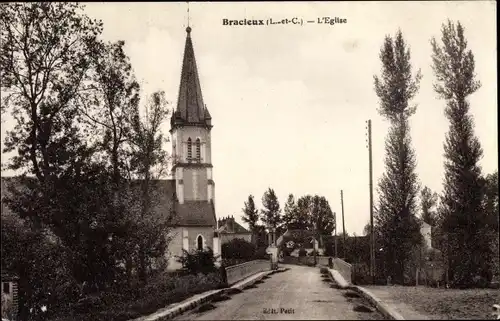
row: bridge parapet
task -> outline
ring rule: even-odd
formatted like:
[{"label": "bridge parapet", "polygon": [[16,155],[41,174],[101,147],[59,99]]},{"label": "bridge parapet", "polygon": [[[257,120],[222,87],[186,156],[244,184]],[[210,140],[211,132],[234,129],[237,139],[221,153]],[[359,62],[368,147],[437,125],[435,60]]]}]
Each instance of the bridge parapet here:
[{"label": "bridge parapet", "polygon": [[251,261],[232,266],[226,268],[227,283],[230,286],[245,278],[257,273],[267,271],[271,269],[271,264],[269,260],[254,260]]},{"label": "bridge parapet", "polygon": [[352,265],[339,258],[334,258],[333,261],[334,269],[338,271],[345,280],[350,284],[352,284]]}]

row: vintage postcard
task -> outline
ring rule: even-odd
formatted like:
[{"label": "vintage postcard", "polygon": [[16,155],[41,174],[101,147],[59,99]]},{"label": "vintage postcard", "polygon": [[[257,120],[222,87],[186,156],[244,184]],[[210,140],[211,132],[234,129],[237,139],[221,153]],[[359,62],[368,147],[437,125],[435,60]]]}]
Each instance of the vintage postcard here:
[{"label": "vintage postcard", "polygon": [[73,320],[291,320],[500,319],[497,54],[496,1],[203,2],[13,2],[0,4],[1,149],[2,320]]}]

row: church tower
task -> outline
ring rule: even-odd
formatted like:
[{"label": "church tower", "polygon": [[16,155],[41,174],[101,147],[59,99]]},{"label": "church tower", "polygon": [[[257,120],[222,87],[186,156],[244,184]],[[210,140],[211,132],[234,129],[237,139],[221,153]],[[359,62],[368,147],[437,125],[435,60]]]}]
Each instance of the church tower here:
[{"label": "church tower", "polygon": [[191,29],[188,25],[185,44],[178,98],[176,109],[171,118],[172,153],[174,158],[173,173],[178,204],[192,204],[196,203],[206,208],[207,203],[213,208],[214,198],[214,183],[212,177],[211,148],[211,116],[204,102],[196,63],[191,35]]}]

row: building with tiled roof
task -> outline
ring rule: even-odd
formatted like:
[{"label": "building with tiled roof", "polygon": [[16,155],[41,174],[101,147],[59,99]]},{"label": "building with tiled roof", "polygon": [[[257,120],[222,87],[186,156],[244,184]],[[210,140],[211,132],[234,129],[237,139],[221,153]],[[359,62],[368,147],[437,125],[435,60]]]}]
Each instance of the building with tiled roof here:
[{"label": "building with tiled roof", "polygon": [[[173,179],[163,180],[157,180],[152,188],[155,194],[153,207],[154,214],[166,217],[173,213],[173,226],[168,256],[169,260],[168,269],[175,269],[182,268],[176,260],[176,256],[181,256],[184,250],[212,248],[217,256],[220,252],[220,244],[216,233],[217,223],[214,202],[214,183],[212,175],[211,150],[211,132],[212,126],[210,113],[204,103],[201,88],[191,35],[191,28],[188,26],[186,37],[177,104],[176,108],[171,118],[171,126],[170,130],[174,163],[172,170]],[[21,184],[19,178],[2,178],[2,199],[7,189],[5,185],[8,180],[17,185]],[[139,181],[133,181],[130,185],[130,193],[139,192]],[[2,216],[9,215],[9,209],[2,203]]]},{"label": "building with tiled roof", "polygon": [[242,226],[237,222],[235,220],[233,216],[229,217],[225,217],[218,220],[218,227],[217,231],[219,236],[221,245],[229,242],[233,239],[243,239],[249,242],[253,241],[252,240],[252,232],[248,230]]}]

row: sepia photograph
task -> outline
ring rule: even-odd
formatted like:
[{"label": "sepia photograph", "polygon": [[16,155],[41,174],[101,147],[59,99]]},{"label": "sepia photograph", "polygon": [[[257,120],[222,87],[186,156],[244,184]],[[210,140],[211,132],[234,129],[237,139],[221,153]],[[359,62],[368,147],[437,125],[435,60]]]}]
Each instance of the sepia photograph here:
[{"label": "sepia photograph", "polygon": [[1,218],[1,321],[305,320],[500,320],[500,229],[498,163],[497,1],[464,1],[305,1],[219,2],[199,1],[115,2],[4,2],[0,7]]}]

